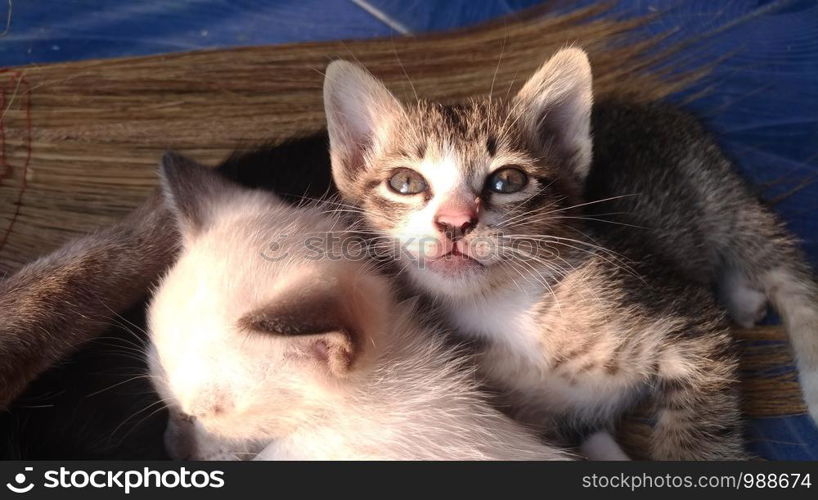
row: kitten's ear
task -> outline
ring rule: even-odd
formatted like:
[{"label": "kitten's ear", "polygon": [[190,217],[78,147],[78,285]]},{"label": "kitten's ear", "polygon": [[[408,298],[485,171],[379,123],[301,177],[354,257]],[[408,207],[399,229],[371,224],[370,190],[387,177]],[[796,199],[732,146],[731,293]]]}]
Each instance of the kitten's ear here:
[{"label": "kitten's ear", "polygon": [[337,295],[328,290],[326,292],[311,290],[303,293],[261,308],[246,315],[239,320],[239,327],[244,330],[249,330],[265,334],[283,337],[287,343],[287,356],[322,367],[334,376],[343,377],[349,372],[359,352],[356,331],[350,323]]},{"label": "kitten's ear", "polygon": [[202,231],[207,225],[211,216],[212,208],[218,199],[233,190],[235,186],[219,174],[215,170],[199,164],[193,160],[174,152],[168,152],[163,155],[160,166],[160,182],[164,196],[175,217],[178,227],[184,238],[194,237]]},{"label": "kitten's ear", "polygon": [[386,132],[392,122],[403,113],[401,104],[378,79],[358,65],[338,59],[328,65],[324,82],[324,103],[329,135],[333,177],[342,194],[349,194],[353,182],[365,166],[365,158],[380,136]]},{"label": "kitten's ear", "polygon": [[528,135],[528,140],[544,154],[566,159],[568,164],[577,180],[582,183],[589,171],[592,155],[592,143],[590,125],[592,103],[593,101],[591,67],[586,53],[578,48],[568,48],[559,51],[536,72],[525,84],[515,98],[515,108],[519,109],[521,122]]}]

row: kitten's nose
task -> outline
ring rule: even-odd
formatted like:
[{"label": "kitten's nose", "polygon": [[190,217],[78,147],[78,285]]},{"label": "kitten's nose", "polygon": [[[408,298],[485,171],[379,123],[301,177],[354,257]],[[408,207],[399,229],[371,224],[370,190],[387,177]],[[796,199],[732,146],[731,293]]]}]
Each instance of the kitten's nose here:
[{"label": "kitten's nose", "polygon": [[232,398],[220,392],[199,394],[186,409],[188,413],[183,414],[192,421],[198,419],[202,419],[222,416],[223,414],[230,413],[233,409],[233,402]]},{"label": "kitten's nose", "polygon": [[477,224],[477,204],[473,206],[461,206],[439,211],[435,219],[435,224],[440,231],[450,240],[455,241],[463,237],[474,229]]}]

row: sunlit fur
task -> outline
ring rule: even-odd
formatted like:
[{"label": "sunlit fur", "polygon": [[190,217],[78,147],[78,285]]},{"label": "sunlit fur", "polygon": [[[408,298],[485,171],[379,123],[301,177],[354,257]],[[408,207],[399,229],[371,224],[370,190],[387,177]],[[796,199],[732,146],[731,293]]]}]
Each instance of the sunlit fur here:
[{"label": "sunlit fur", "polygon": [[[524,132],[527,119],[520,101],[473,99],[462,104],[444,105],[423,101],[404,107],[386,93],[374,104],[373,117],[349,117],[349,121],[371,121],[373,138],[346,137],[343,130],[347,123],[336,125],[329,110],[329,125],[334,165],[344,161],[359,163],[335,170],[336,181],[344,194],[367,212],[369,224],[389,239],[380,241],[386,251],[401,247],[400,257],[410,278],[439,295],[466,297],[481,293],[487,288],[513,286],[512,280],[519,277],[519,252],[529,252],[533,256],[552,255],[556,248],[532,241],[534,245],[513,250],[504,236],[520,234],[552,235],[554,241],[561,237],[576,237],[567,227],[581,188],[572,165],[577,165],[576,155],[565,153],[573,144],[551,144],[544,150],[534,147]],[[446,273],[431,271],[428,260],[439,257],[442,243],[433,221],[441,205],[454,197],[480,197],[481,216],[479,225],[463,239],[466,245],[481,244],[486,251],[475,257],[485,267]],[[528,174],[529,182],[521,192],[508,194],[491,193],[486,188],[486,179],[493,171],[512,165]],[[388,180],[394,170],[406,166],[420,173],[430,186],[429,192],[408,196],[396,193],[389,188]],[[343,66],[327,76],[339,80],[340,92],[353,92],[343,86],[344,73],[355,79],[355,69]],[[339,114],[348,112],[343,103],[352,96],[326,93],[327,105],[338,99]],[[346,143],[357,144],[362,141],[372,146],[359,154],[342,152]],[[356,101],[348,106],[367,109],[366,103]],[[563,245],[559,250],[564,253],[571,248]],[[556,217],[541,216],[547,213],[560,214]],[[417,260],[419,254],[428,258]]]},{"label": "sunlit fur", "polygon": [[[666,104],[635,105],[627,102],[611,101],[595,108],[595,164],[587,181],[587,194],[591,199],[616,197],[605,204],[594,205],[592,212],[605,214],[602,222],[610,239],[638,240],[648,250],[663,256],[688,278],[717,289],[734,322],[746,329],[766,316],[768,301],[781,317],[791,341],[806,406],[813,419],[818,421],[818,284],[798,241],[775,212],[757,197],[757,188],[746,183],[715,141],[692,116]],[[622,193],[638,193],[638,196],[615,197]]]},{"label": "sunlit fur", "polygon": [[[342,218],[319,206],[290,207],[268,193],[244,190],[188,166],[184,179],[193,176],[219,188],[181,189],[172,185],[174,178],[164,180],[184,233],[185,244],[178,262],[161,281],[148,314],[152,345],[148,358],[157,389],[177,417],[169,431],[174,442],[187,441],[182,447],[190,458],[245,458],[266,447],[256,458],[265,459],[566,459],[569,455],[541,443],[537,437],[490,407],[477,387],[468,357],[444,346],[439,327],[420,320],[414,301],[396,302],[389,282],[364,260],[308,258],[305,245],[308,237],[348,234]],[[332,293],[344,304],[354,331],[350,352],[342,366],[331,366],[325,356],[338,336],[330,332],[323,346],[308,344],[320,335],[285,335],[267,331],[254,331],[240,325],[248,314],[298,297],[307,303],[318,293]],[[191,213],[205,216],[194,224],[184,213],[192,199],[200,207]],[[307,311],[304,321],[313,319],[321,311]]]},{"label": "sunlit fur", "polygon": [[[517,418],[546,432],[556,426],[571,434],[611,428],[624,413],[638,404],[646,404],[655,421],[648,449],[634,450],[638,456],[656,459],[731,459],[744,458],[735,374],[736,360],[723,314],[716,308],[707,289],[680,278],[637,245],[626,247],[588,231],[582,208],[589,206],[580,196],[591,164],[591,74],[587,56],[576,48],[559,51],[511,98],[486,97],[452,105],[423,102],[401,104],[368,72],[348,63],[334,63],[328,67],[324,90],[334,178],[345,199],[363,209],[366,224],[385,238],[401,240],[431,234],[440,241],[445,237],[433,224],[436,207],[452,196],[479,197],[481,208],[475,229],[466,238],[492,235],[500,251],[497,257],[459,273],[438,272],[397,254],[409,281],[439,302],[458,334],[479,340],[481,373],[492,383]],[[489,193],[482,188],[489,173],[510,163],[525,171],[531,180],[523,192],[507,195]],[[399,196],[383,185],[393,167],[411,167],[425,176],[431,188],[425,196]]]}]

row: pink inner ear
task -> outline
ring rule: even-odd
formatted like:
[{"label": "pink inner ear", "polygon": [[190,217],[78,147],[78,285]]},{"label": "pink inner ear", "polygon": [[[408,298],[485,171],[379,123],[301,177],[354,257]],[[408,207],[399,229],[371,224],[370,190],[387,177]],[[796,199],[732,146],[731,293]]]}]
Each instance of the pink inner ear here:
[{"label": "pink inner ear", "polygon": [[352,362],[352,355],[349,346],[333,342],[333,340],[321,338],[311,342],[309,348],[309,356],[320,363],[326,364],[330,371],[337,375],[341,375],[347,372]]},{"label": "pink inner ear", "polygon": [[330,353],[330,347],[326,340],[320,339],[313,343],[311,347],[313,355],[316,359],[320,361],[325,362],[329,361]]}]

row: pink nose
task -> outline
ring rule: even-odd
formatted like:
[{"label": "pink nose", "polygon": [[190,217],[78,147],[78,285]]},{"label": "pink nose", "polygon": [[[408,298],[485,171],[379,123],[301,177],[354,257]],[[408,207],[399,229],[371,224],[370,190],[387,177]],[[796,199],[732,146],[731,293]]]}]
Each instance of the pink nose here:
[{"label": "pink nose", "polygon": [[223,414],[228,413],[233,410],[233,402],[231,398],[219,393],[208,395],[194,401],[191,406],[189,415],[194,418],[200,418],[217,417]]},{"label": "pink nose", "polygon": [[473,230],[477,223],[478,217],[478,203],[468,205],[451,205],[447,207],[441,207],[435,218],[435,223],[439,230],[450,239],[454,241],[464,236]]}]

